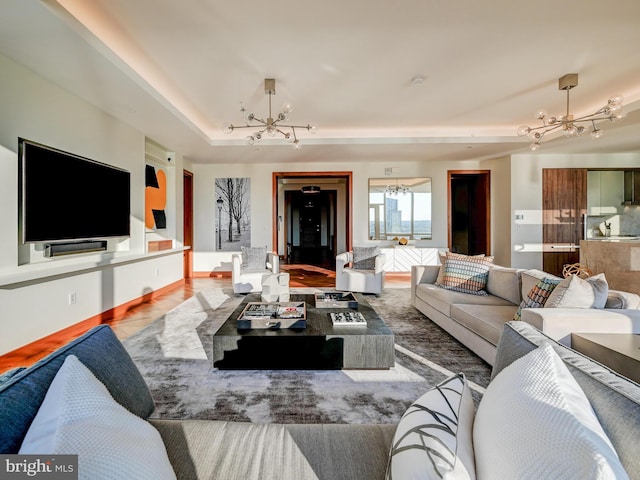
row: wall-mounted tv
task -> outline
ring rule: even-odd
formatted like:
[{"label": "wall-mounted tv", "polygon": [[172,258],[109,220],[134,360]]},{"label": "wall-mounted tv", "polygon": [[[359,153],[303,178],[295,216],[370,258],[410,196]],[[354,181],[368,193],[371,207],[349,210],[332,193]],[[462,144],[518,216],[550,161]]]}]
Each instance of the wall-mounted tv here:
[{"label": "wall-mounted tv", "polygon": [[22,243],[91,239],[126,236],[130,235],[130,173],[122,169],[20,138],[19,143],[19,218]]}]

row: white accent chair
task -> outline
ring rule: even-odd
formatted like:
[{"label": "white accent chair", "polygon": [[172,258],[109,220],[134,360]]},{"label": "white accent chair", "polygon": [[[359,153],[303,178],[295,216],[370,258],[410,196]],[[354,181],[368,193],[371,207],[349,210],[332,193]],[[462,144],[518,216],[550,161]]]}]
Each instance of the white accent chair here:
[{"label": "white accent chair", "polygon": [[354,263],[354,251],[342,253],[336,256],[336,290],[343,291],[378,294],[382,293],[384,286],[385,273],[383,269],[385,263],[386,257],[385,253],[379,252],[370,258],[370,264],[364,268],[357,263],[359,263],[357,255]]},{"label": "white accent chair", "polygon": [[[266,249],[253,249],[243,249],[243,253],[234,253],[232,256],[232,284],[234,293],[253,293],[262,291],[262,279],[265,274],[279,274],[279,259],[278,255],[272,252],[266,252]],[[259,254],[260,258],[264,257],[263,261],[255,258],[256,254]],[[245,253],[245,258],[242,257]]]}]

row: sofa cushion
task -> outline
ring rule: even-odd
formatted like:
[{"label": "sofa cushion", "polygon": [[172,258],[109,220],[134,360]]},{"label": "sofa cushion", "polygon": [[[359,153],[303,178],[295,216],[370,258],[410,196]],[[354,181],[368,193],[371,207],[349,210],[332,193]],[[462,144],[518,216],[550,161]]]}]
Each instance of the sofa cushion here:
[{"label": "sofa cushion", "polygon": [[494,345],[497,345],[505,323],[512,320],[518,307],[514,305],[494,305],[452,304],[450,310],[451,318],[484,339]]},{"label": "sofa cushion", "polygon": [[159,432],[146,421],[132,414],[114,400],[104,385],[73,355],[68,355],[53,379],[42,404],[27,433],[20,449],[19,454],[78,454],[78,468],[84,478],[100,479],[119,478],[146,478],[176,480]]},{"label": "sofa cushion", "polygon": [[513,318],[515,320],[521,320],[521,312],[523,308],[543,308],[550,295],[558,284],[560,283],[560,279],[550,278],[540,278],[523,299],[516,312]]},{"label": "sofa cushion", "polygon": [[640,309],[640,295],[633,293],[609,289],[605,306],[606,309]]},{"label": "sofa cushion", "polygon": [[488,295],[485,289],[488,277],[488,273],[493,261],[493,257],[476,257],[462,256],[455,254],[447,253],[444,268],[444,272],[441,281],[435,285],[448,290],[483,296]]},{"label": "sofa cushion", "polygon": [[475,479],[475,466],[472,439],[472,427],[475,414],[475,409],[470,389],[463,374],[457,374],[445,380],[420,397],[407,409],[399,423],[394,437],[390,452],[386,478],[390,480],[449,479]]},{"label": "sofa cushion", "polygon": [[93,329],[29,367],[16,374],[0,387],[0,453],[17,453],[20,444],[39,408],[52,381],[67,355],[74,354],[105,385],[115,400],[137,416],[144,418],[148,417],[154,409],[154,404],[146,383],[131,358],[108,325],[101,325]]},{"label": "sofa cushion", "polygon": [[[628,479],[627,475],[610,441],[599,422],[586,396],[563,362],[548,343],[517,360],[500,372],[490,383],[479,405],[473,429],[473,434],[478,478],[504,479],[511,478],[541,478]],[[496,455],[496,452],[509,452],[505,455]]]},{"label": "sofa cushion", "polygon": [[266,266],[266,261],[267,253],[265,247],[249,247],[241,246],[242,267],[243,269],[252,270],[265,270]]},{"label": "sofa cushion", "polygon": [[149,421],[161,434],[174,470],[178,478],[203,480],[238,479],[282,480],[287,479],[303,480],[334,479],[365,480],[384,478],[390,445],[396,426],[391,424],[371,425],[341,424],[260,424],[244,422],[150,419]]},{"label": "sofa cushion", "polygon": [[571,275],[562,280],[552,291],[544,305],[545,308],[593,308],[600,309],[604,308],[607,300],[608,290],[608,285],[604,273],[603,273],[583,279],[576,275]]},{"label": "sofa cushion", "polygon": [[[637,450],[637,441],[629,441],[630,438],[637,438],[640,427],[640,386],[624,377],[581,354],[553,341],[539,330],[524,322],[508,322],[505,327],[499,342],[492,375],[493,379],[505,368],[516,360],[540,345],[550,342],[586,395],[602,426],[617,452],[630,478],[640,478],[640,457]],[[598,314],[598,310],[588,309],[580,313]],[[552,313],[560,313],[555,309],[547,309]],[[535,309],[524,312],[536,312]]]},{"label": "sofa cushion", "polygon": [[375,261],[376,257],[380,252],[379,246],[369,247],[363,247],[353,246],[353,268],[357,270],[375,270]]},{"label": "sofa cushion", "polygon": [[521,269],[502,267],[493,265],[489,270],[487,280],[486,291],[490,294],[506,299],[516,305],[520,303],[522,298],[521,293]]},{"label": "sofa cushion", "polygon": [[447,290],[436,286],[432,284],[417,284],[415,294],[417,298],[427,303],[440,312],[449,317],[451,316],[451,305],[454,304],[495,305],[513,306],[512,303],[502,298],[491,295],[481,296]]}]

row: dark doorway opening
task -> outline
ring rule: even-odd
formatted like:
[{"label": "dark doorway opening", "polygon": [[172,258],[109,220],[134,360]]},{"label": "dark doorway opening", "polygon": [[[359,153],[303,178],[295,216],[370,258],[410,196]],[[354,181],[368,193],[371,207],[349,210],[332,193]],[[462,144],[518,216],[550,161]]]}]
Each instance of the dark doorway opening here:
[{"label": "dark doorway opening", "polygon": [[449,243],[448,247],[451,252],[472,255],[483,254],[490,255],[490,171],[448,171],[449,181]]},{"label": "dark doorway opening", "polygon": [[323,190],[313,193],[305,193],[301,191],[285,191],[287,255],[286,255],[288,263],[299,264],[306,264],[328,268],[334,268],[336,251],[336,240],[335,236],[337,208],[336,203],[337,192],[333,190]]}]

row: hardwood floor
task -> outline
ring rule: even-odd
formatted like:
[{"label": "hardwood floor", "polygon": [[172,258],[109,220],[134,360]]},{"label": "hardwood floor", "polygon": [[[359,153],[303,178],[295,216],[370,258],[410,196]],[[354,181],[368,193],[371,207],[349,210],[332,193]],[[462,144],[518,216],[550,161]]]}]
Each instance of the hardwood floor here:
[{"label": "hardwood floor", "polygon": [[[158,297],[132,307],[115,317],[103,322],[110,325],[119,339],[125,339],[159,318],[164,314],[203,289],[214,288],[231,288],[231,278],[206,278],[185,279],[185,283]],[[12,368],[19,366],[28,366],[65,344],[83,332],[79,332],[75,336],[55,335],[42,342],[36,342],[32,348],[27,348],[12,352],[10,355],[0,356],[0,374]],[[330,270],[319,267],[299,264],[295,265],[281,265],[281,270],[290,273],[290,287],[310,287],[331,288],[335,286],[335,271]],[[385,281],[386,288],[409,288],[410,274],[387,274]]]}]

